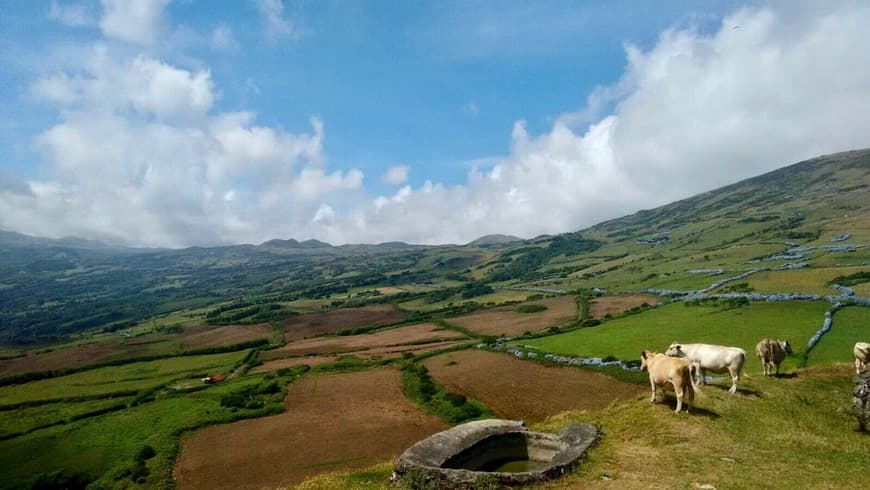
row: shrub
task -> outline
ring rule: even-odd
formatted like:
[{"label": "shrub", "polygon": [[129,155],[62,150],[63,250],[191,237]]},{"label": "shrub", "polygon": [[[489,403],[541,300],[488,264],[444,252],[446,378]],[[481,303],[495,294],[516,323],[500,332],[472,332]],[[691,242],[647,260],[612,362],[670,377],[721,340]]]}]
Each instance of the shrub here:
[{"label": "shrub", "polygon": [[522,305],[518,307],[516,311],[523,313],[535,313],[547,310],[547,306],[543,305],[535,304],[531,304],[527,305]]}]

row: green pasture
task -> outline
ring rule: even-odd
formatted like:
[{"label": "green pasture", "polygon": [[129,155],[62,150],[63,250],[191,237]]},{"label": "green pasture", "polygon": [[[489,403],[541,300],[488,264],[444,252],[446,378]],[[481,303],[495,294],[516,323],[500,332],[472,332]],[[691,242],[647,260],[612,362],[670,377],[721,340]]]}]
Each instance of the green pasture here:
[{"label": "green pasture", "polygon": [[826,267],[822,268],[812,267],[801,269],[777,271],[766,271],[753,274],[739,282],[747,282],[753,290],[766,293],[776,293],[795,292],[825,295],[833,295],[840,294],[828,287],[827,282],[837,277],[852,274],[858,272],[870,270],[866,265],[859,267]]},{"label": "green pasture", "polygon": [[[221,406],[221,397],[244,386],[260,383],[264,377],[258,376],[232,380],[194,392],[159,395],[155,401],[99,416],[36,431],[26,435],[0,442],[0,480],[4,487],[29,487],[36,477],[62,471],[87,475],[89,480],[97,480],[90,488],[125,488],[132,485],[129,476],[124,477],[125,471],[134,467],[134,457],[144,445],[150,445],[157,455],[147,462],[148,474],[142,483],[149,488],[172,488],[172,469],[178,449],[178,438],[183,432],[207,425],[232,421],[280,411],[282,394],[272,395],[276,400],[258,409],[240,409]],[[15,411],[26,418],[35,407]]]},{"label": "green pasture", "polygon": [[832,327],[829,332],[825,334],[816,346],[808,354],[808,365],[814,365],[836,361],[853,363],[853,349],[855,342],[860,341],[870,342],[870,307],[849,306],[841,309],[834,314]]},{"label": "green pasture", "polygon": [[56,424],[65,423],[86,416],[91,413],[107,410],[132,401],[133,397],[121,397],[77,402],[62,402],[10,410],[0,411],[0,438],[31,431],[38,428]]},{"label": "green pasture", "polygon": [[121,392],[146,390],[161,386],[175,379],[202,374],[226,373],[240,360],[244,358],[248,350],[235,352],[210,355],[177,357],[146,362],[140,362],[117,366],[97,368],[60,377],[46,379],[23,384],[0,387],[0,406],[29,402],[53,400],[80,397],[99,397]]},{"label": "green pasture", "polygon": [[[709,343],[741,347],[747,351],[748,359],[745,369],[751,373],[761,373],[761,368],[754,355],[754,347],[760,339],[767,337],[789,339],[797,352],[804,349],[807,341],[822,325],[824,312],[830,307],[824,302],[752,303],[748,306],[739,307],[702,305],[691,306],[678,302],[606,322],[599,326],[532,340],[524,340],[518,343],[535,346],[547,352],[577,356],[600,357],[613,356],[622,360],[639,360],[641,350],[664,351],[674,341],[689,343]],[[798,366],[799,356],[791,356],[783,365],[783,369],[793,369]],[[851,353],[843,353],[842,360],[847,360]],[[870,319],[870,308],[863,314]]]}]

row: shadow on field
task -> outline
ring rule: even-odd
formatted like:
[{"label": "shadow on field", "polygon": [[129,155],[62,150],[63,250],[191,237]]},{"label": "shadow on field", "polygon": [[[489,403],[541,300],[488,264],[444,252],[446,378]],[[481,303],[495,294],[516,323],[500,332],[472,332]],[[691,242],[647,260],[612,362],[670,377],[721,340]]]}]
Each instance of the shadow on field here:
[{"label": "shadow on field", "polygon": [[789,373],[784,373],[774,374],[774,377],[778,378],[787,379],[793,379],[798,377],[798,373],[796,372],[793,372]]},{"label": "shadow on field", "polygon": [[[711,419],[717,419],[721,417],[717,412],[698,406],[693,402],[689,410],[688,415],[695,416],[702,416]],[[666,395],[664,400],[655,404],[665,405],[671,412],[676,408],[676,398],[672,395]],[[687,404],[686,400],[684,398],[683,407],[681,413],[685,413]]]},{"label": "shadow on field", "polygon": [[[738,386],[736,393],[746,396],[753,396],[759,398],[764,397],[764,393],[759,390],[743,387]],[[730,389],[730,385],[708,384],[704,384],[698,391],[703,393],[703,390],[707,390],[712,388],[726,392]]]}]

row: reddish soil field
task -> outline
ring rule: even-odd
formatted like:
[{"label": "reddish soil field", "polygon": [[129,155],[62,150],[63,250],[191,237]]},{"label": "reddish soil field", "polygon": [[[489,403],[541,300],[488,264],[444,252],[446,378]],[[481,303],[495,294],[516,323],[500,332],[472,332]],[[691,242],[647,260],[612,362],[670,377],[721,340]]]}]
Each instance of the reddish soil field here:
[{"label": "reddish soil field", "polygon": [[272,334],[272,328],[267,324],[260,324],[256,325],[237,325],[217,327],[200,327],[188,328],[178,337],[184,350],[192,350],[230,345],[261,339],[268,339]]},{"label": "reddish soil field", "polygon": [[120,338],[113,338],[109,340],[63,348],[47,352],[38,353],[29,351],[22,357],[0,361],[0,377],[11,376],[31,372],[38,372],[68,368],[76,368],[124,358],[133,358],[167,354],[176,351],[179,344],[171,342],[167,338],[132,344],[124,344]]},{"label": "reddish soil field", "polygon": [[484,335],[501,336],[499,335],[514,336],[520,335],[527,331],[534,332],[545,330],[550,327],[569,321],[577,317],[577,305],[573,296],[562,296],[555,298],[527,303],[523,305],[536,304],[547,306],[547,310],[536,313],[521,313],[517,311],[518,305],[506,306],[454,318],[448,319],[449,323],[464,327],[476,333]]},{"label": "reddish soil field", "polygon": [[607,314],[616,315],[624,312],[630,309],[641,305],[645,303],[652,305],[661,303],[660,298],[655,296],[639,294],[633,294],[629,295],[620,295],[597,298],[589,302],[590,315],[594,318],[602,318]]},{"label": "reddish soil field", "polygon": [[261,359],[266,360],[287,357],[314,354],[333,354],[354,352],[376,348],[395,347],[406,347],[406,350],[428,343],[440,341],[467,339],[464,335],[453,331],[444,329],[434,324],[417,324],[390,329],[368,334],[349,336],[322,337],[291,342],[280,348],[262,352]]},{"label": "reddish soil field", "polygon": [[283,321],[282,326],[285,331],[285,340],[290,341],[326,334],[336,333],[344,329],[351,328],[385,325],[397,322],[407,318],[405,314],[395,310],[391,305],[372,305],[367,307],[340,309],[296,316]]},{"label": "reddish soil field", "polygon": [[[378,359],[382,360],[398,358],[407,352],[417,355],[448,348],[463,344],[463,341],[442,341],[418,345],[405,345],[390,347],[374,348],[362,351],[345,352],[341,355],[354,356],[366,360]],[[299,365],[309,365],[310,367],[337,362],[340,357],[329,355],[312,355],[271,360],[267,361],[251,370],[251,374],[259,374]]]},{"label": "reddish soil field", "polygon": [[315,474],[364,467],[393,458],[415,442],[448,427],[443,421],[420,411],[418,407],[404,397],[401,391],[399,371],[386,367],[375,370],[305,377],[291,384],[285,403],[288,411],[279,415],[205,428],[183,438],[174,473],[180,489],[258,489],[266,487],[292,486]]},{"label": "reddish soil field", "polygon": [[303,356],[293,358],[277,359],[265,362],[261,365],[257,366],[249,371],[250,374],[259,374],[301,365],[308,365],[312,367],[319,365],[333,363],[339,359],[334,356]]},{"label": "reddish soil field", "polygon": [[494,411],[497,417],[521,420],[532,423],[540,421],[552,415],[569,410],[602,408],[616,400],[633,399],[646,390],[640,386],[626,383],[596,372],[584,369],[544,365],[536,362],[518,360],[508,355],[471,349],[437,356],[424,361],[433,377],[450,391],[463,394],[482,403]]},{"label": "reddish soil field", "polygon": [[216,327],[191,327],[179,334],[150,334],[139,337],[123,338],[119,336],[114,336],[98,342],[67,347],[47,352],[38,353],[30,351],[23,357],[0,361],[0,377],[11,376],[23,373],[82,367],[115,360],[139,358],[149,356],[164,355],[206,348],[230,345],[262,338],[268,339],[272,334],[272,328],[267,324],[259,325],[243,325]]}]

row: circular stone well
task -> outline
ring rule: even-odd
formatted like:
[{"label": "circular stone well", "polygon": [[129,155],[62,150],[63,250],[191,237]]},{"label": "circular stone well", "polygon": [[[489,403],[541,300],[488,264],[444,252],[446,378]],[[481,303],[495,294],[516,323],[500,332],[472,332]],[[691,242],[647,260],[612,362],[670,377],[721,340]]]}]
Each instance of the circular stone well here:
[{"label": "circular stone well", "polygon": [[406,478],[425,487],[463,489],[472,487],[483,482],[509,486],[516,486],[559,477],[571,469],[584,456],[586,451],[597,439],[598,429],[588,424],[577,424],[566,427],[558,435],[529,431],[521,421],[499,420],[495,419],[469,422],[435,434],[411,446],[399,458],[394,467],[393,481],[399,481]]}]

